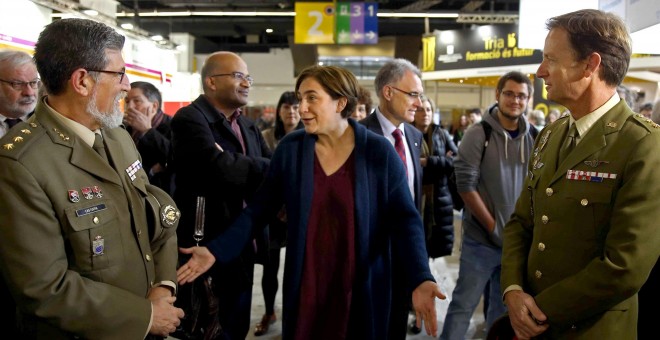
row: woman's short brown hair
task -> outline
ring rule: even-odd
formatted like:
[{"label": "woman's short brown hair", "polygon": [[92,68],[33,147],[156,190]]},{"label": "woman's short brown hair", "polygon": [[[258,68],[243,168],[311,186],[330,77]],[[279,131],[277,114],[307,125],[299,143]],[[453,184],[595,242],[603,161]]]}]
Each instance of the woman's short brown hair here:
[{"label": "woman's short brown hair", "polygon": [[348,118],[355,109],[358,103],[359,91],[360,86],[354,75],[346,69],[336,66],[321,66],[315,65],[304,69],[298,77],[295,88],[296,93],[299,93],[299,89],[302,82],[308,78],[315,78],[330,97],[336,100],[343,97],[347,99],[347,103],[341,113],[342,118]]}]

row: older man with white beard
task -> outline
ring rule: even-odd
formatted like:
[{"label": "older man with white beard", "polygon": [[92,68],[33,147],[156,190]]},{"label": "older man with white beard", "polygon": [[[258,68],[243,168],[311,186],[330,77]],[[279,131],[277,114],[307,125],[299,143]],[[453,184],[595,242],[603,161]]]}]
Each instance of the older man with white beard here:
[{"label": "older man with white beard", "polygon": [[25,121],[31,115],[35,108],[37,100],[37,94],[40,82],[37,70],[31,56],[25,52],[5,50],[0,52],[0,137],[4,136],[9,130],[18,123]]},{"label": "older man with white beard", "polygon": [[84,19],[62,19],[49,24],[41,33],[35,47],[35,62],[48,95],[39,100],[34,115],[11,130],[0,143],[0,270],[16,303],[20,334],[16,338],[45,339],[81,338],[110,339],[142,339],[146,336],[166,336],[178,326],[184,311],[175,307],[177,246],[176,229],[180,213],[169,195],[149,183],[132,139],[120,126],[123,116],[118,104],[130,87],[121,52],[125,38],[106,25]]}]

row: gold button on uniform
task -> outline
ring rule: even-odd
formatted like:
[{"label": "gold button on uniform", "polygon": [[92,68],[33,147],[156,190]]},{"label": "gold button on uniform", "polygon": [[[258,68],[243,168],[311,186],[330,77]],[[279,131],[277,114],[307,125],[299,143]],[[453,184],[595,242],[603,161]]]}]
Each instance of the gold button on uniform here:
[{"label": "gold button on uniform", "polygon": [[540,251],[544,251],[546,247],[544,243],[539,243],[538,246],[538,250]]},{"label": "gold button on uniform", "polygon": [[584,198],[580,201],[580,204],[583,206],[587,206],[589,202],[588,199]]},{"label": "gold button on uniform", "polygon": [[94,218],[93,216],[93,223],[95,224],[99,224],[100,220],[96,215]]},{"label": "gold button on uniform", "polygon": [[554,192],[552,188],[547,188],[546,191],[546,195],[548,196],[552,196]]},{"label": "gold button on uniform", "polygon": [[148,262],[151,261],[151,257],[148,253],[145,257]]},{"label": "gold button on uniform", "polygon": [[535,276],[538,280],[539,279],[542,277],[542,272],[538,270],[536,270],[535,272]]},{"label": "gold button on uniform", "polygon": [[547,215],[543,215],[541,218],[541,220],[543,224],[547,224],[549,220],[549,217]]}]

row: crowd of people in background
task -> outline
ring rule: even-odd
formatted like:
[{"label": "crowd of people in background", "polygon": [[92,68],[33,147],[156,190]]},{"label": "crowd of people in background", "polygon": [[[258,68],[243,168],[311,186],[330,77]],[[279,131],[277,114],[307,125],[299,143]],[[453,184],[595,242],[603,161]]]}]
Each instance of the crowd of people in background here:
[{"label": "crowd of people in background", "polygon": [[[485,108],[472,108],[453,113],[455,120],[443,128],[435,102],[425,94],[420,70],[407,59],[392,59],[379,70],[374,82],[376,102],[350,71],[336,66],[309,66],[298,75],[294,89],[282,93],[275,109],[254,121],[243,114],[254,80],[240,55],[224,51],[211,54],[200,68],[203,94],[171,116],[162,111],[163,95],[152,83],[129,81],[122,55],[124,38],[105,24],[83,19],[61,19],[45,27],[36,44],[34,58],[24,52],[0,51],[0,269],[5,331],[13,338],[115,338],[244,339],[250,331],[254,264],[263,265],[262,287],[266,309],[252,333],[261,337],[280,319],[283,339],[404,339],[408,333],[426,332],[441,339],[464,339],[473,313],[483,297],[487,330],[505,331],[520,338],[633,339],[652,328],[660,233],[653,223],[659,218],[660,178],[653,172],[660,164],[660,103],[639,103],[632,92],[620,84],[630,59],[630,38],[620,18],[597,10],[581,10],[549,19],[543,58],[536,75],[544,80],[549,99],[563,106],[544,111],[529,108],[534,91],[530,77],[514,70],[501,76],[495,89],[495,102]],[[438,329],[435,299],[446,299],[430,270],[429,260],[453,255],[455,214],[462,216],[459,273],[442,329]],[[280,318],[275,312],[275,297],[281,285],[284,296]],[[282,247],[286,257],[283,283],[277,281]],[[465,209],[455,211],[451,188],[456,189]]]}]

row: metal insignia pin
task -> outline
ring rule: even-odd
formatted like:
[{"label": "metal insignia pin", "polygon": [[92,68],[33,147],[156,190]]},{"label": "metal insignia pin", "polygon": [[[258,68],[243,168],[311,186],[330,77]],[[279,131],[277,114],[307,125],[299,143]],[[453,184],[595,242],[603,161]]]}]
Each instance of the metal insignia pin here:
[{"label": "metal insignia pin", "polygon": [[609,161],[600,161],[596,159],[592,160],[590,160],[584,161],[584,164],[591,167],[595,168],[602,164],[609,164]]},{"label": "metal insignia pin", "polygon": [[76,203],[80,201],[80,197],[77,190],[68,190],[68,196],[70,201],[74,203]]},{"label": "metal insignia pin", "polygon": [[37,124],[35,123],[29,123],[30,126],[34,128],[38,127],[37,126]]},{"label": "metal insignia pin", "polygon": [[8,143],[3,145],[3,149],[8,150],[12,150],[14,148],[14,144],[12,143]]},{"label": "metal insignia pin", "polygon": [[102,198],[103,196],[103,194],[101,188],[97,186],[93,186],[92,189],[92,191],[97,198]]},{"label": "metal insignia pin", "polygon": [[617,123],[615,122],[608,122],[606,125],[606,126],[611,128],[615,128],[617,127]]},{"label": "metal insignia pin", "polygon": [[31,131],[27,129],[22,129],[21,131],[22,133],[27,135],[31,134]]},{"label": "metal insignia pin", "polygon": [[17,136],[12,140],[16,143],[19,143],[23,141],[24,140],[23,137]]},{"label": "metal insignia pin", "polygon": [[98,235],[94,239],[92,243],[93,249],[93,256],[99,256],[104,255],[104,240],[102,236]]},{"label": "metal insignia pin", "polygon": [[162,214],[162,218],[165,223],[171,226],[175,224],[178,220],[180,216],[180,212],[174,207],[170,205],[168,205],[163,208]]},{"label": "metal insignia pin", "polygon": [[94,197],[93,192],[92,194],[92,189],[89,187],[83,187],[81,190],[83,195],[85,199],[90,200]]}]

